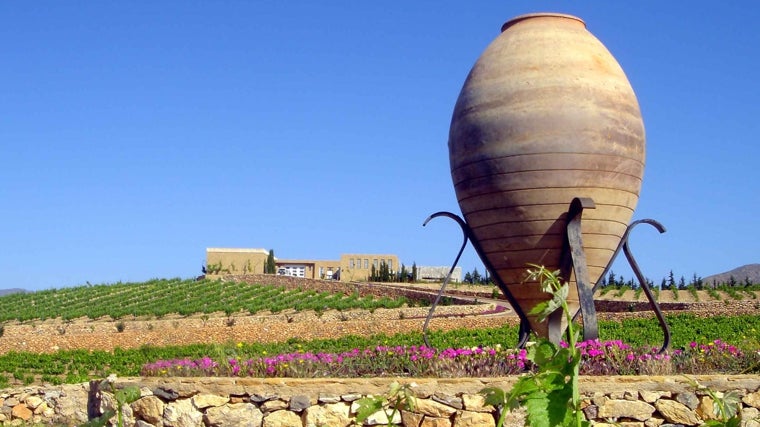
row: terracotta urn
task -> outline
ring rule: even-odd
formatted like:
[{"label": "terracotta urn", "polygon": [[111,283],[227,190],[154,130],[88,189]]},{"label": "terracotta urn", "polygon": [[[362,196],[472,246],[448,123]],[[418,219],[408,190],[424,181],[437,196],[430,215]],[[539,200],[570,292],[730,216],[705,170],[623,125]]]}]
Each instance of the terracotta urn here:
[{"label": "terracotta urn", "polygon": [[[592,198],[597,208],[584,211],[582,225],[583,245],[592,287],[604,271],[630,221],[637,202],[643,175],[645,156],[645,133],[637,99],[623,70],[603,44],[589,32],[581,18],[562,14],[539,13],[519,16],[505,23],[500,34],[484,51],[472,68],[461,90],[453,112],[448,143],[452,178],[459,204],[479,252],[502,284],[502,292],[510,292],[525,313],[548,297],[537,284],[524,282],[529,262],[559,270],[567,211],[575,197]],[[578,311],[578,296],[572,275],[569,302],[573,313]],[[531,328],[540,335],[546,334],[546,324],[528,315]]]}]

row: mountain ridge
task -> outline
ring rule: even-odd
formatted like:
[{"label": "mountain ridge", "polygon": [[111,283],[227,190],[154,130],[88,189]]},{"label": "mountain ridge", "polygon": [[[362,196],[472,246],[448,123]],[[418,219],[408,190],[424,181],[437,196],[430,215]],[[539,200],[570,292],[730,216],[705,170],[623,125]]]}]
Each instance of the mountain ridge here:
[{"label": "mountain ridge", "polygon": [[729,283],[732,276],[737,283],[742,283],[747,279],[754,284],[760,284],[760,263],[753,263],[744,265],[725,272],[712,275],[703,278],[703,282],[706,284],[711,284],[714,282],[718,284]]}]

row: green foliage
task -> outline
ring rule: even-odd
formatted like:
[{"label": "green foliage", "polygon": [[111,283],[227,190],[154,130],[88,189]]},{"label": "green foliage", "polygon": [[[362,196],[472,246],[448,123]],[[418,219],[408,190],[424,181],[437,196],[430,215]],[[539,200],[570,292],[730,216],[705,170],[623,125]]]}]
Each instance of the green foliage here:
[{"label": "green foliage", "polygon": [[[158,347],[147,346],[131,349],[115,349],[111,352],[95,350],[62,350],[52,353],[39,354],[24,352],[10,352],[0,355],[0,388],[12,381],[20,383],[26,379],[40,378],[44,375],[47,381],[57,377],[60,382],[70,384],[84,382],[113,373],[122,376],[139,376],[143,365],[154,361],[186,358],[195,359],[218,354],[245,354],[252,355],[289,353],[294,351],[338,353],[359,348],[373,348],[378,345],[416,346],[423,342],[421,331],[390,335],[381,334],[366,336],[349,335],[336,339],[323,339],[306,341],[298,338],[289,338],[275,343],[240,343],[241,347],[236,347],[237,343],[203,344]],[[760,350],[758,339],[760,328],[760,315],[724,316],[713,316],[707,319],[688,313],[665,315],[672,333],[672,348],[688,348],[691,342],[707,343],[717,339],[726,340],[729,336],[731,342],[752,353]],[[496,328],[478,329],[460,329],[445,331],[434,330],[427,335],[431,346],[437,349],[503,345],[507,347],[516,342],[518,335],[518,326],[505,325]],[[662,332],[657,321],[653,317],[599,322],[600,339],[605,340],[623,339],[634,348],[658,346],[662,343]],[[737,359],[721,360],[720,372],[735,372],[733,362]],[[745,373],[760,373],[760,365],[745,370]],[[705,365],[707,372],[717,373],[715,364]]]},{"label": "green foliage", "polygon": [[374,264],[372,265],[370,275],[368,279],[369,281],[378,282],[392,282],[396,280],[396,276],[392,274],[389,266],[384,260],[379,264],[379,268],[375,268]]},{"label": "green foliage", "polygon": [[[113,312],[128,316],[161,316],[176,312],[186,315],[202,312],[243,311],[253,313],[275,307],[280,309],[315,310],[384,307],[399,307],[405,300],[363,298],[357,293],[348,296],[305,290],[288,291],[281,287],[214,281],[169,279],[135,283],[87,286],[9,295],[0,298],[0,320],[66,317],[71,318],[86,316],[97,318]],[[99,351],[69,350],[46,354],[11,352],[0,355],[0,389],[12,383],[79,383],[114,373],[123,376],[137,376],[143,364],[161,359],[198,358],[211,354],[210,345],[155,347],[146,346],[134,349],[116,349],[112,352]],[[690,313],[665,314],[672,333],[672,348],[686,348],[692,340],[703,343],[718,339],[731,341],[736,344],[745,337],[757,337],[760,330],[760,315],[698,317]],[[498,328],[434,331],[429,334],[430,345],[436,348],[461,348],[500,344],[508,346],[517,341],[517,327],[506,325]],[[600,339],[622,339],[633,347],[660,345],[662,341],[662,332],[653,317],[599,322]],[[419,332],[391,336],[379,335],[361,337],[349,336],[334,340],[297,341],[305,351],[341,352],[353,349],[374,347],[380,343],[396,345],[419,345],[423,340]],[[277,354],[292,351],[293,342],[245,343],[243,349],[247,354]],[[232,343],[222,345],[232,351]],[[748,372],[759,372],[757,366]]]},{"label": "green foliage", "polygon": [[472,272],[466,272],[462,282],[465,283],[479,285],[489,285],[493,286],[494,284],[489,275],[487,269],[482,276],[476,267]]},{"label": "green foliage", "polygon": [[487,387],[480,392],[484,397],[484,402],[486,405],[490,405],[496,408],[502,408],[499,412],[499,418],[497,421],[497,426],[503,426],[505,420],[505,416],[508,411],[505,409],[516,409],[510,407],[510,403],[509,396],[506,391],[497,387]]},{"label": "green foliage", "polygon": [[85,423],[79,425],[79,427],[106,427],[108,424],[110,419],[114,417],[117,413],[112,409],[106,409],[102,415],[96,418],[90,420]]},{"label": "green foliage", "polygon": [[[528,271],[528,280],[539,280],[543,292],[551,294],[552,298],[536,305],[529,314],[539,316],[539,321],[543,321],[556,310],[562,310],[567,322],[566,338],[568,342],[567,347],[563,347],[542,338],[529,348],[527,358],[536,366],[536,371],[520,377],[505,398],[492,389],[487,388],[481,391],[488,399],[505,401],[504,407],[513,408],[523,405],[527,411],[526,425],[534,427],[574,426],[579,427],[590,425],[583,417],[578,383],[581,352],[576,346],[580,332],[575,330],[567,303],[569,285],[561,283],[557,272],[551,272],[543,267],[534,265],[535,269]],[[503,417],[500,417],[499,427],[503,426]]]},{"label": "green foliage", "polygon": [[[28,321],[40,318],[60,318],[65,319],[86,318],[95,319],[105,317],[116,319],[139,316],[160,318],[172,313],[188,316],[200,313],[208,314],[222,312],[229,314],[240,312],[256,313],[264,310],[281,311],[286,309],[323,311],[331,309],[344,310],[359,308],[396,308],[410,302],[405,298],[367,298],[361,299],[311,290],[288,290],[278,286],[205,280],[157,279],[141,283],[119,283],[108,285],[83,286],[0,296],[0,322],[12,320]],[[66,333],[65,324],[59,333]]]},{"label": "green foliage", "polygon": [[264,273],[267,274],[276,274],[277,270],[274,254],[274,250],[270,249],[264,268]]},{"label": "green foliage", "polygon": [[723,285],[718,288],[721,292],[722,291],[728,295],[731,299],[738,300],[742,300],[743,298],[737,287],[733,286],[731,286]]},{"label": "green foliage", "polygon": [[703,426],[712,427],[739,427],[741,424],[741,415],[738,410],[741,408],[741,396],[735,391],[719,394],[708,388],[698,383],[697,381],[687,377],[692,386],[699,390],[703,391],[708,394],[713,401],[713,412],[718,415],[719,419],[705,421]]},{"label": "green foliage", "polygon": [[222,265],[220,260],[218,263],[212,264],[207,265],[204,270],[204,275],[205,273],[210,274],[219,274],[222,270]]},{"label": "green foliage", "polygon": [[387,395],[375,396],[368,396],[357,401],[358,408],[356,418],[359,423],[363,422],[374,413],[382,410],[386,416],[388,427],[393,426],[393,420],[396,414],[401,410],[414,410],[416,405],[415,398],[408,384],[402,384],[395,381],[389,385],[389,391]]}]

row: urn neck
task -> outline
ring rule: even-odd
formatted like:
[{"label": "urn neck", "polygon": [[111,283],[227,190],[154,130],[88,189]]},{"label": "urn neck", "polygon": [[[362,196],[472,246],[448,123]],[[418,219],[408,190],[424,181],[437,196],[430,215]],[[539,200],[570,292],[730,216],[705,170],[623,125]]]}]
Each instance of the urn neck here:
[{"label": "urn neck", "polygon": [[540,13],[535,13],[520,15],[505,22],[501,28],[502,33],[503,32],[512,26],[520,22],[532,19],[541,18],[550,18],[561,19],[565,20],[574,21],[581,24],[585,29],[586,25],[585,22],[580,18],[572,15],[566,14],[556,13],[542,12]]}]

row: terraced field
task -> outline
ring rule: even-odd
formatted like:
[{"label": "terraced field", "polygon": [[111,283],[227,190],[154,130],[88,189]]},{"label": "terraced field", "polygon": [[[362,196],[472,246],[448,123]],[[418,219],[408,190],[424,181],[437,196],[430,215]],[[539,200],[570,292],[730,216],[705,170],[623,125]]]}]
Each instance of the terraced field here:
[{"label": "terraced field", "polygon": [[[335,338],[346,335],[392,334],[421,331],[432,299],[440,285],[426,284],[385,286],[376,284],[351,284],[271,276],[263,277],[247,276],[221,281],[159,280],[138,284],[120,284],[53,290],[24,295],[12,295],[0,298],[0,318],[3,322],[3,335],[0,339],[0,353],[11,351],[52,352],[58,350],[81,349],[102,350],[201,343],[254,342],[274,342],[293,337],[302,339]],[[455,300],[456,305],[439,306],[430,325],[430,330],[472,329],[496,327],[519,322],[504,301],[493,300],[490,287],[457,285],[449,289],[449,301]],[[760,300],[747,294],[740,301],[727,294],[718,299],[704,291],[697,294],[682,291],[676,295],[671,292],[660,292],[659,299],[664,310],[689,311],[705,315],[756,314],[760,312]],[[630,290],[623,292],[607,292],[597,300],[600,319],[615,319],[653,316],[646,308],[645,297]],[[611,313],[605,307],[618,307]],[[268,285],[254,285],[265,281]]]}]

